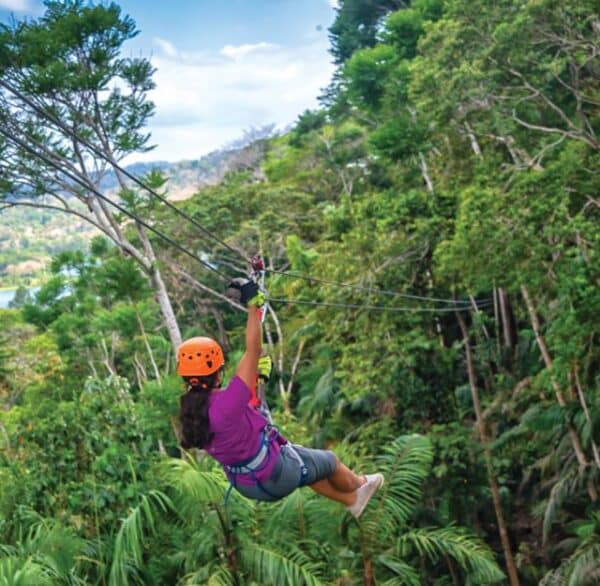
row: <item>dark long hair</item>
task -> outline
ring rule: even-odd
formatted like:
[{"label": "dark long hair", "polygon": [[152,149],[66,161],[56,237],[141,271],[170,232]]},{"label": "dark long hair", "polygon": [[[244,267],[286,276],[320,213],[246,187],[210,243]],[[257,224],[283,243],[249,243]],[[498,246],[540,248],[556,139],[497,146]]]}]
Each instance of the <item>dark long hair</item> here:
[{"label": "dark long hair", "polygon": [[187,377],[186,380],[189,386],[187,391],[180,399],[180,405],[179,418],[181,426],[181,445],[184,449],[197,448],[202,448],[210,443],[214,434],[210,431],[210,425],[208,413],[210,391],[216,386],[220,372],[220,370],[208,376],[198,377]]}]

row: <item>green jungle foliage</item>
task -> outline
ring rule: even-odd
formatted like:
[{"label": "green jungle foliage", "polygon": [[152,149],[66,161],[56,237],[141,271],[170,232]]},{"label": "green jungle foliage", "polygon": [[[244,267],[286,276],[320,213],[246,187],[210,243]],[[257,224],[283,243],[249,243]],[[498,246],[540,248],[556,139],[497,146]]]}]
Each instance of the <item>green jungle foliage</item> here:
[{"label": "green jungle foliage", "polygon": [[9,203],[1,206],[0,221],[0,287],[32,286],[43,280],[46,275],[52,256],[66,250],[84,249],[95,232],[91,226],[80,220],[56,212],[28,207],[11,207]]},{"label": "green jungle foliage", "polygon": [[[0,585],[69,584],[364,585],[597,584],[600,580],[600,332],[600,217],[599,4],[597,0],[425,0],[401,1],[342,0],[330,33],[337,72],[319,110],[303,113],[290,133],[268,140],[260,167],[227,174],[222,182],[177,205],[220,240],[220,244],[133,188],[121,194],[126,205],[231,278],[248,270],[244,259],[258,252],[265,258],[272,309],[264,328],[276,369],[266,392],[282,433],[303,445],[332,449],[354,470],[385,472],[386,484],[357,523],[340,506],[303,489],[275,504],[256,504],[234,493],[225,506],[225,474],[204,454],[180,452],[175,421],[181,385],[174,371],[173,349],[150,281],[133,259],[99,236],[87,247],[54,255],[47,283],[18,309],[0,310]],[[232,374],[243,347],[244,316],[219,295],[226,285],[218,274],[151,236],[183,337],[211,334],[227,351],[226,376]],[[64,3],[71,17],[61,20],[59,3],[49,2],[56,26],[87,39],[98,26],[134,28],[113,6],[85,13],[82,1]],[[1,29],[0,56],[11,36]],[[124,225],[135,244],[135,227]],[[117,40],[106,49],[119,54]]]}]

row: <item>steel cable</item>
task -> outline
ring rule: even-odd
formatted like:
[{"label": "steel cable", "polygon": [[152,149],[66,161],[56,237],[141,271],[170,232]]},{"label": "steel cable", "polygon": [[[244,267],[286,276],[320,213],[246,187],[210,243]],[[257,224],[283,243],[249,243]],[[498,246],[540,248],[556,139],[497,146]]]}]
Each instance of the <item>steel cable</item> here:
[{"label": "steel cable", "polygon": [[[160,201],[203,232],[206,236],[247,262],[247,258],[240,252],[215,235],[196,220],[178,208],[137,177],[119,165],[115,160],[108,156],[101,150],[71,129],[65,124],[33,101],[21,92],[3,80],[0,80],[0,85],[31,107],[40,115],[53,123],[74,140],[78,141],[98,156]],[[274,269],[266,269],[269,273],[302,280],[313,283],[322,284],[364,292],[384,295],[419,301],[448,304],[454,306],[468,306],[469,301],[416,295],[378,288],[355,285]],[[173,245],[186,254],[194,258],[207,268],[225,278],[223,274],[208,263],[143,221],[139,217],[129,212],[84,182],[62,169],[39,153],[33,155],[39,156],[56,169],[94,192],[97,196],[113,205]],[[8,138],[14,138],[10,135],[2,133]],[[20,142],[22,147],[31,152]],[[477,300],[481,303],[488,300]],[[370,306],[381,308],[385,306]],[[293,303],[292,299],[287,301]]]},{"label": "steel cable", "polygon": [[61,168],[60,165],[45,155],[37,151],[20,139],[8,133],[4,128],[0,126],[0,133],[7,139],[18,145],[31,155],[38,158],[79,185],[95,194],[99,198],[120,211],[155,234],[162,239],[198,262],[206,268],[220,276],[224,280],[230,280],[230,277],[217,269],[194,253],[191,252],[174,240],[143,220],[138,216],[104,195],[98,190],[67,170]]}]

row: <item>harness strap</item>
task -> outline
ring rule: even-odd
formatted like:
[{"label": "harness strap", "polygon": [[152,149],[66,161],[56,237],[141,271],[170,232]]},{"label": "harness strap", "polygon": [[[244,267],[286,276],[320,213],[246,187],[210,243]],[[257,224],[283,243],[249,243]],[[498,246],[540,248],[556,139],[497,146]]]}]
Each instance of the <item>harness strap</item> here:
[{"label": "harness strap", "polygon": [[230,483],[225,495],[224,506],[226,506],[230,495],[233,488],[237,488],[237,476],[241,474],[249,475],[255,485],[269,496],[275,499],[280,498],[268,491],[256,476],[256,472],[259,472],[268,465],[271,456],[270,445],[272,441],[278,441],[282,447],[286,448],[299,465],[300,471],[300,475],[298,487],[305,486],[308,476],[308,468],[299,453],[290,442],[286,442],[280,434],[275,426],[266,426],[263,430],[261,437],[261,443],[258,452],[251,458],[236,465],[224,466],[227,472]]},{"label": "harness strap", "polygon": [[299,487],[304,486],[306,482],[308,474],[308,468],[298,452],[291,443],[287,443],[287,448],[294,458],[296,459],[300,466],[301,476],[300,475]]},{"label": "harness strap", "polygon": [[249,474],[261,468],[264,461],[268,454],[270,447],[270,441],[267,440],[263,433],[263,437],[257,454],[251,459],[239,464],[226,466],[227,471],[231,474],[237,475],[238,474]]},{"label": "harness strap", "polygon": [[271,425],[266,425],[261,434],[261,440],[259,448],[256,454],[250,458],[236,465],[224,465],[230,484],[226,492],[224,502],[224,506],[226,506],[232,489],[237,486],[237,476],[241,474],[249,475],[255,484],[260,488],[268,495],[274,498],[277,498],[269,492],[256,477],[255,473],[260,471],[266,467],[269,463],[271,454],[270,445],[272,441],[279,441],[283,439],[276,427]]}]

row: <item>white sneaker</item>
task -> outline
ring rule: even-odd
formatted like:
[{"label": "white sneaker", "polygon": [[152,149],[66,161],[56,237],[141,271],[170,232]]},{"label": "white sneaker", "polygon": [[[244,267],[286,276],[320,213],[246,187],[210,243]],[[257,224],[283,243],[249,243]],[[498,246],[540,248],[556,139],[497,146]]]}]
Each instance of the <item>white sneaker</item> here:
[{"label": "white sneaker", "polygon": [[376,473],[378,474],[366,475],[365,477],[367,482],[357,489],[357,497],[356,502],[352,505],[345,508],[357,519],[360,517],[371,498],[375,493],[384,483],[384,478],[382,474]]}]

